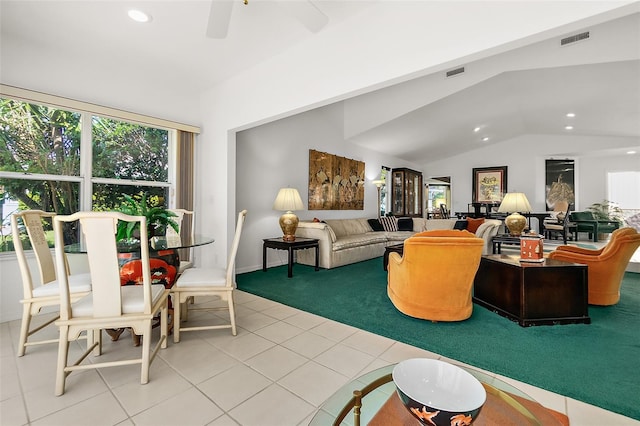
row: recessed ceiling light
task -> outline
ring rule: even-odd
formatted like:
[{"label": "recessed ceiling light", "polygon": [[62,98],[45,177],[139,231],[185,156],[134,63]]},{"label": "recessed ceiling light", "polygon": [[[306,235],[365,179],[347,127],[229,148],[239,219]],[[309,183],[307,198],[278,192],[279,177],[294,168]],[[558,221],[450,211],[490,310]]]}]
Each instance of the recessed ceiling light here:
[{"label": "recessed ceiling light", "polygon": [[568,113],[567,112],[566,117],[571,118],[573,118],[577,115],[574,113]]},{"label": "recessed ceiling light", "polygon": [[133,9],[128,11],[128,16],[132,19],[137,22],[144,23],[151,21],[151,16],[139,10],[137,10]]},{"label": "recessed ceiling light", "polygon": [[636,154],[636,151],[632,150],[631,151],[627,151],[627,155],[628,154],[632,155],[630,154]]},{"label": "recessed ceiling light", "polygon": [[483,137],[482,140],[484,142],[488,141],[489,139],[489,137]]},{"label": "recessed ceiling light", "polygon": [[476,132],[478,132],[482,129],[479,127],[475,127],[473,131]]},{"label": "recessed ceiling light", "polygon": [[567,125],[566,127],[565,125],[565,130],[573,130],[573,126],[569,125]]}]

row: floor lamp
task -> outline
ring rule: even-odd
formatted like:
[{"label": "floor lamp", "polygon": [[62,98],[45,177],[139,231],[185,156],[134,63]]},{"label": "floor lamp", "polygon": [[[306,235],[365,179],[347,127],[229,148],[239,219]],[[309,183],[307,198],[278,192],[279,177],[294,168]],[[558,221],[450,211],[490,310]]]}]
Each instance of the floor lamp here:
[{"label": "floor lamp", "polygon": [[385,180],[375,180],[371,182],[377,187],[377,213],[378,219],[380,219],[380,215],[381,209],[380,210],[381,200],[381,187],[385,184]]}]

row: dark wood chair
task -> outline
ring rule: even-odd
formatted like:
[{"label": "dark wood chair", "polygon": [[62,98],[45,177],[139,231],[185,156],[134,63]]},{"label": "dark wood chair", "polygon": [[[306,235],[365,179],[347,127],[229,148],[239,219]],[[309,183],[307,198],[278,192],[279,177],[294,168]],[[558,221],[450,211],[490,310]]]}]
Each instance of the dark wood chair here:
[{"label": "dark wood chair", "polygon": [[440,204],[440,209],[441,215],[440,213],[441,218],[445,219],[449,219],[450,217],[450,213],[446,207],[446,205],[444,204]]},{"label": "dark wood chair", "polygon": [[561,221],[553,218],[546,219],[543,223],[544,229],[544,235],[546,239],[557,238],[559,234],[563,239],[563,243],[566,245],[569,238],[572,230],[575,226],[570,220],[570,208],[567,209]]}]

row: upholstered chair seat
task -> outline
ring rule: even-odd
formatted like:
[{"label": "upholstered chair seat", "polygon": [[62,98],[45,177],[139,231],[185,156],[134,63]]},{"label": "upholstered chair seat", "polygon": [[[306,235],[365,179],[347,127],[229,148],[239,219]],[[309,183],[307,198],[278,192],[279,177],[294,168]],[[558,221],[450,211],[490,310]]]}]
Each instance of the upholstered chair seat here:
[{"label": "upholstered chair seat", "polygon": [[484,241],[466,230],[437,230],[423,232],[405,240],[402,258],[398,253],[390,253],[388,268],[388,295],[395,307],[405,314],[413,317],[435,321],[458,321],[468,319],[472,313],[472,290],[474,278],[480,262]]},{"label": "upholstered chair seat", "polygon": [[549,258],[575,263],[588,264],[588,303],[594,305],[613,305],[619,302],[620,296],[620,289],[625,270],[633,254],[640,245],[640,235],[634,228],[626,227],[614,231],[609,242],[602,249],[592,250],[569,246],[561,246],[549,254]]}]

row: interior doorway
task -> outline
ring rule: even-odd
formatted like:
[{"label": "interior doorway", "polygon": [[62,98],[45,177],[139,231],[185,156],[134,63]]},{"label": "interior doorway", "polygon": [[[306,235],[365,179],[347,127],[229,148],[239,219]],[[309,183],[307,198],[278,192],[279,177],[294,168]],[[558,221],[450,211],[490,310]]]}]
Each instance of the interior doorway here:
[{"label": "interior doorway", "polygon": [[451,178],[447,176],[445,177],[433,177],[426,179],[425,187],[426,197],[425,197],[427,205],[426,206],[427,218],[439,218],[443,217],[442,210],[446,210],[446,216],[450,216],[451,212]]}]

